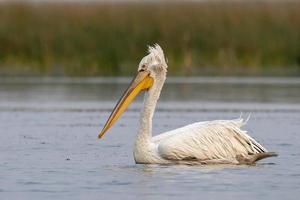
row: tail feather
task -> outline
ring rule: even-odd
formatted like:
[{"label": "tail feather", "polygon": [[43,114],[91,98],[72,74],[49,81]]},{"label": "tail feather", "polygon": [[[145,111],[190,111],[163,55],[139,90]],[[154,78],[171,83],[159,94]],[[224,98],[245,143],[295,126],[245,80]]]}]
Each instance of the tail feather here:
[{"label": "tail feather", "polygon": [[261,160],[265,158],[271,157],[275,157],[279,155],[278,154],[274,152],[265,152],[261,153],[258,153],[253,155],[253,162],[255,162]]},{"label": "tail feather", "polygon": [[256,162],[265,158],[271,157],[275,157],[279,155],[278,154],[274,152],[261,152],[263,153],[258,153],[251,155],[246,156],[248,157],[241,156],[243,155],[239,155],[235,158],[238,160],[239,164],[254,164]]}]

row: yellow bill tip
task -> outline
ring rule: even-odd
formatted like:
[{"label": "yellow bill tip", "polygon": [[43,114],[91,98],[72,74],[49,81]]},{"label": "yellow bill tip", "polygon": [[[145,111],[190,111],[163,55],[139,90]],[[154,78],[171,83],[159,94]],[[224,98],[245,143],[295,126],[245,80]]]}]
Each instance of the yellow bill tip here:
[{"label": "yellow bill tip", "polygon": [[105,132],[103,131],[101,131],[98,136],[97,138],[100,139],[102,138]]}]

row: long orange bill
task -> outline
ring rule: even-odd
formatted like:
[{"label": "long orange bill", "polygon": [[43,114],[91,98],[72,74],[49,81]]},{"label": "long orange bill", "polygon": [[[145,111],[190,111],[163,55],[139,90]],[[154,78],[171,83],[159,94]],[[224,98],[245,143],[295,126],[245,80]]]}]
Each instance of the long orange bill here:
[{"label": "long orange bill", "polygon": [[153,85],[153,80],[154,79],[149,76],[149,72],[145,71],[139,71],[137,75],[133,80],[130,85],[121,98],[118,102],[107,121],[103,128],[101,132],[99,133],[98,138],[101,138],[106,132],[117,120],[122,114],[130,104],[133,100],[139,93],[140,92],[149,88]]}]

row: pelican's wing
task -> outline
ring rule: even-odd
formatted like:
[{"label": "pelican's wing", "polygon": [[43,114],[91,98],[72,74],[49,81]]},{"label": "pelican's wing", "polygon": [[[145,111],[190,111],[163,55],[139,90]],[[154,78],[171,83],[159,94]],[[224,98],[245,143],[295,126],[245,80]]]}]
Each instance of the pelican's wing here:
[{"label": "pelican's wing", "polygon": [[239,156],[246,157],[252,155],[266,152],[267,150],[252,138],[244,131],[240,129],[244,123],[243,119],[239,119],[235,120],[221,120],[196,123],[159,135],[153,138],[153,142],[157,143],[158,152],[163,159],[174,160],[192,160],[209,161],[225,162],[233,163]]},{"label": "pelican's wing", "polygon": [[155,144],[159,144],[162,141],[172,136],[174,136],[178,134],[186,132],[191,129],[191,128],[195,126],[196,127],[203,125],[201,124],[206,124],[207,122],[203,121],[205,122],[199,122],[192,124],[179,128],[178,128],[174,130],[168,131],[164,133],[157,135],[153,137],[152,138],[152,142],[157,143]]}]

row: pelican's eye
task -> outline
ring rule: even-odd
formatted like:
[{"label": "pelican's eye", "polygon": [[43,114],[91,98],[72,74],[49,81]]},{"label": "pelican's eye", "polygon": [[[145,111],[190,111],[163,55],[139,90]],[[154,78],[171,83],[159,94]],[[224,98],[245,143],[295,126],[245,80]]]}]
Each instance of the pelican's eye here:
[{"label": "pelican's eye", "polygon": [[146,70],[146,66],[144,64],[140,67],[142,68],[138,71],[145,71]]}]

